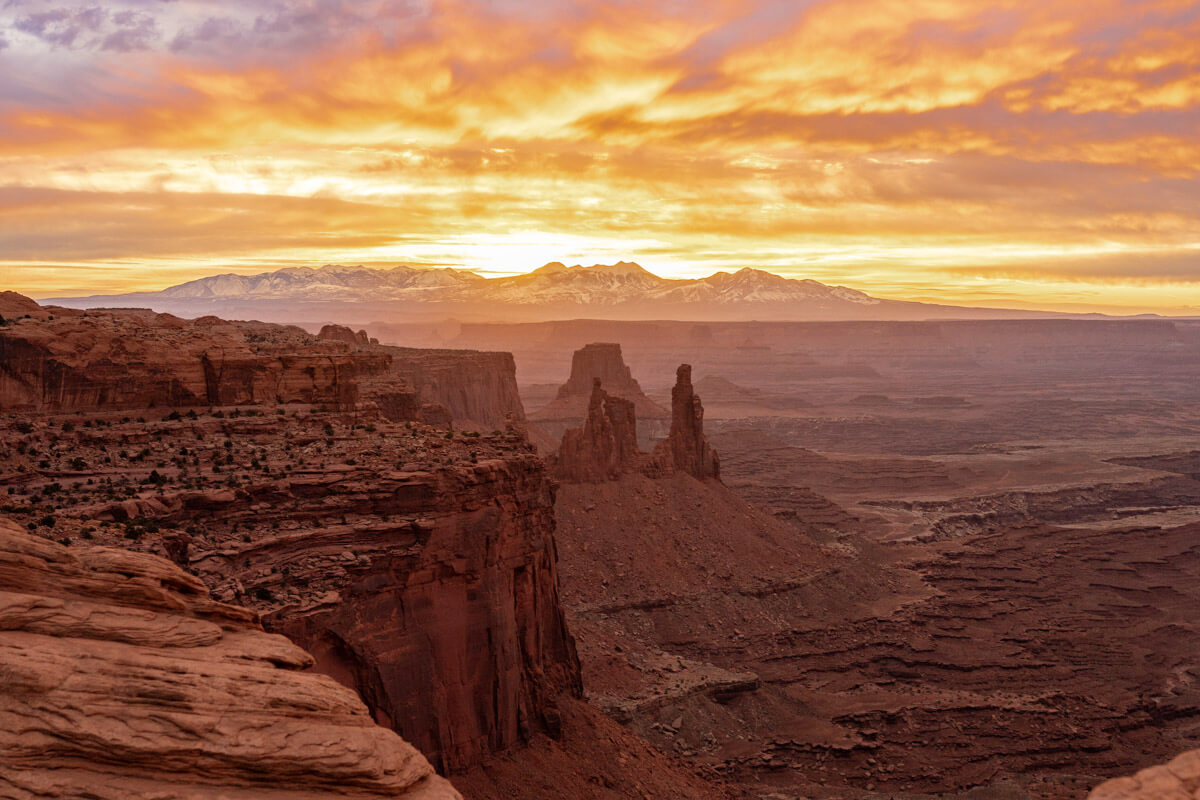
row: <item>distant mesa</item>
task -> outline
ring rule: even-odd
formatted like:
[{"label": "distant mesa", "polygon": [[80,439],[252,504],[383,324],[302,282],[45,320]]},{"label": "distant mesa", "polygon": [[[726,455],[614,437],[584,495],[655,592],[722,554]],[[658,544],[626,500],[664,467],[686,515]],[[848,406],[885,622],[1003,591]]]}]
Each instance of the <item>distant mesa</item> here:
[{"label": "distant mesa", "polygon": [[575,423],[589,415],[594,397],[594,383],[599,380],[606,393],[632,402],[637,415],[643,419],[668,419],[671,413],[646,396],[623,359],[620,343],[592,343],[574,352],[570,375],[566,383],[561,386],[554,400],[528,417],[535,421],[568,421]]}]

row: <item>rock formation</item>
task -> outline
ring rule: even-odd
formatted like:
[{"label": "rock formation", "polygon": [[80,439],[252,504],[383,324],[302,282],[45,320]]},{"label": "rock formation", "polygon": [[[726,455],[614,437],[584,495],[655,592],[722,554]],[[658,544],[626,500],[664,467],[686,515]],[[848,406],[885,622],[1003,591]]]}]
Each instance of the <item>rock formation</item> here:
[{"label": "rock formation", "polygon": [[[335,525],[326,530],[262,541],[227,560],[214,555],[201,565],[204,573],[239,574],[261,594],[283,595],[282,581],[306,587],[299,607],[289,603],[266,609],[266,625],[313,650],[319,669],[360,691],[379,723],[393,728],[411,741],[441,769],[453,773],[527,740],[534,732],[558,733],[555,699],[561,693],[581,695],[577,656],[558,601],[552,489],[539,458],[527,455],[430,473],[298,475],[277,503],[295,515],[297,503],[310,514],[348,512],[385,520],[350,529]],[[254,497],[226,508],[234,516],[253,514]]]},{"label": "rock formation", "polygon": [[677,381],[672,390],[672,421],[668,438],[658,443],[651,458],[652,464],[650,470],[668,474],[675,472],[685,472],[702,479],[719,477],[719,460],[717,454],[708,444],[703,431],[703,407],[699,397],[695,394],[691,381],[691,365],[683,364],[677,369]]},{"label": "rock formation", "polygon": [[460,797],[417,751],[392,732],[374,724],[359,698],[331,678],[307,670],[313,658],[281,636],[264,633],[248,610],[211,601],[205,584],[160,558],[108,548],[69,548],[32,535],[0,518],[0,676],[0,795],[13,798],[82,797],[116,800],[174,797],[239,800],[270,798],[298,800],[339,797],[453,800]]},{"label": "rock formation", "polygon": [[80,310],[43,306],[9,292],[0,301],[12,318],[0,330],[0,411],[33,411],[50,412],[302,403],[350,409],[361,403],[377,403],[388,419],[474,427],[490,430],[502,430],[508,413],[524,420],[511,354],[370,346],[364,332],[354,333],[342,326],[326,326],[316,338],[297,327],[250,322],[227,322],[211,316],[191,321],[138,309]]},{"label": "rock formation", "polygon": [[582,428],[570,428],[565,433],[558,451],[556,477],[567,482],[596,482],[614,479],[620,475],[636,471],[642,457],[637,445],[635,405],[633,401],[610,396],[602,387],[600,378],[595,378],[586,421]]},{"label": "rock formation", "polygon": [[645,395],[637,381],[632,377],[631,370],[624,362],[619,343],[592,343],[578,350],[573,354],[570,378],[560,388],[554,400],[546,406],[530,415],[531,420],[566,420],[574,423],[588,415],[594,381],[599,379],[609,394],[632,401],[638,415],[644,419],[666,419],[669,413]]},{"label": "rock formation", "polygon": [[1200,750],[1193,750],[1179,756],[1166,764],[1145,769],[1132,776],[1113,779],[1098,786],[1088,795],[1088,800],[1193,800],[1200,796]]},{"label": "rock formation", "polygon": [[[516,381],[516,366],[512,353],[404,348],[388,346],[381,348],[391,359],[388,375],[407,384],[422,402],[439,404],[447,410],[460,428],[473,425],[483,431],[503,430],[509,413],[518,421],[523,421],[525,416]],[[363,390],[368,394],[373,390],[368,386]]]},{"label": "rock formation", "polygon": [[672,392],[672,421],[668,437],[658,442],[652,453],[644,454],[638,448],[636,434],[636,409],[632,401],[610,396],[603,388],[600,379],[594,381],[586,419],[582,427],[569,428],[564,434],[558,453],[550,459],[551,468],[558,479],[568,483],[601,482],[636,472],[652,477],[665,477],[680,471],[700,479],[719,478],[719,459],[703,433],[703,407],[691,384],[691,366],[684,364],[677,369],[677,382]]},{"label": "rock formation", "polygon": [[[33,478],[7,500],[28,515],[50,481],[34,472],[44,458],[49,473],[91,471],[94,483],[56,481],[55,536],[154,550],[186,564],[213,587],[219,600],[249,604],[263,615],[267,629],[286,634],[315,653],[318,668],[360,692],[377,721],[400,732],[443,770],[457,771],[559,726],[556,697],[580,694],[578,662],[558,604],[553,482],[520,433],[474,434],[384,420],[367,410],[355,412],[289,410],[285,416],[223,412],[161,416],[152,422],[70,416],[70,425],[33,423],[26,434],[5,425],[11,446],[0,453],[0,477]],[[44,513],[19,518],[37,527]]]},{"label": "rock formation", "polygon": [[232,323],[210,317],[188,320],[136,309],[94,311],[41,307],[39,313],[0,328],[0,410],[62,411],[298,402],[348,406],[357,398],[358,384],[364,377],[384,371],[390,362],[384,353],[350,353],[344,344],[318,341],[298,328],[258,323]]},{"label": "rock formation", "polygon": [[322,327],[317,335],[317,339],[342,342],[354,347],[368,346],[372,343],[365,330],[360,330],[356,333],[348,327],[335,324],[330,324]]}]

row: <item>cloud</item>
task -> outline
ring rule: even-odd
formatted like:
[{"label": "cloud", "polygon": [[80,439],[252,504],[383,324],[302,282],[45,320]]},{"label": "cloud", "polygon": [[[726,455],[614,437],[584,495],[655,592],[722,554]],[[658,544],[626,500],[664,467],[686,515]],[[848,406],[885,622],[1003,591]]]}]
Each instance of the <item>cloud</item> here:
[{"label": "cloud", "polygon": [[13,24],[14,29],[35,37],[48,44],[58,47],[71,47],[91,34],[98,33],[104,25],[108,17],[108,13],[98,6],[74,9],[59,8],[31,13],[15,20]]},{"label": "cloud", "polygon": [[[507,229],[571,232],[617,239],[666,241],[673,258],[691,262],[743,252],[846,254],[871,262],[921,258],[979,266],[995,259],[1053,277],[1056,263],[1084,252],[1100,281],[1126,263],[1130,276],[1151,275],[1133,260],[1089,261],[1094,253],[1187,251],[1200,236],[1200,6],[1175,0],[1045,0],[1036,4],[974,0],[807,0],[803,2],[563,2],[252,0],[248,2],[115,0],[102,6],[8,4],[6,68],[20,52],[23,66],[0,90],[0,183],[63,192],[52,202],[71,205],[87,234],[55,246],[53,214],[26,228],[11,224],[0,233],[0,248],[59,259],[180,247],[200,258],[204,239],[176,225],[172,202],[195,202],[220,224],[198,227],[214,250],[268,253],[319,246],[305,231],[349,247],[388,248],[388,214],[432,247],[474,230],[491,235]],[[77,198],[138,198],[119,214]],[[332,219],[357,219],[349,228],[327,227],[321,202],[336,204]],[[261,220],[273,196],[287,224]],[[236,197],[227,213],[213,205],[220,196]]]}]

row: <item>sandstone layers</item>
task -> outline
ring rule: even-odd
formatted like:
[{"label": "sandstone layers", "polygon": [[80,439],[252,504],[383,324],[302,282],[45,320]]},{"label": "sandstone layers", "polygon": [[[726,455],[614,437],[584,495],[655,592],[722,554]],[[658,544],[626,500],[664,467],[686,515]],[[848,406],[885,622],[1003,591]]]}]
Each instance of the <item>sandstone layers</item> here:
[{"label": "sandstone layers", "polygon": [[161,558],[109,548],[73,549],[34,536],[0,518],[0,732],[0,794],[10,798],[85,797],[112,800],[171,798],[312,800],[335,797],[453,800],[459,796],[419,753],[393,733],[375,725],[359,697],[330,678],[307,670],[313,658],[281,636],[264,633],[248,610],[211,601],[203,583]]},{"label": "sandstone layers", "polygon": [[[578,660],[559,605],[553,511],[554,493],[540,460],[528,453],[430,472],[366,471],[297,475],[286,488],[238,500],[221,510],[224,519],[318,517],[329,527],[294,536],[267,537],[227,555],[212,552],[199,563],[204,575],[242,575],[259,592],[284,597],[286,583],[305,586],[299,602],[266,604],[266,625],[310,649],[317,658],[317,668],[359,691],[379,722],[402,733],[443,770],[455,773],[482,761],[485,756],[526,742],[536,732],[559,734],[558,695],[581,695]],[[351,527],[336,524],[343,513],[364,521]],[[262,500],[269,500],[269,509],[255,510]]]},{"label": "sandstone layers", "polygon": [[78,310],[40,305],[19,295],[8,293],[0,301],[0,314],[7,314],[8,325],[0,326],[0,410],[58,412],[235,405],[320,404],[336,409],[351,409],[363,404],[379,406],[392,421],[419,421],[449,427],[452,421],[482,429],[502,429],[508,416],[525,419],[515,381],[515,366],[511,354],[458,351],[432,351],[380,346],[365,335],[340,326],[327,326],[315,337],[298,327],[252,322],[230,322],[211,317],[189,320],[141,309]]}]

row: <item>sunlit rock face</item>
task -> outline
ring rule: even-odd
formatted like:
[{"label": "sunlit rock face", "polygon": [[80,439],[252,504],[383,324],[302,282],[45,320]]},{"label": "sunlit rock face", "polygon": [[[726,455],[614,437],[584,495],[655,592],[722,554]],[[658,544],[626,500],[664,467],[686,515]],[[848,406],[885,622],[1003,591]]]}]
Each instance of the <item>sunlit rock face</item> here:
[{"label": "sunlit rock face", "polygon": [[313,657],[280,635],[264,633],[250,610],[213,601],[203,583],[162,558],[110,548],[68,547],[33,536],[5,519],[0,519],[0,673],[4,677],[0,703],[0,794],[6,797],[183,798],[308,800],[341,797],[459,800],[459,795],[416,750],[391,731],[376,725],[357,694],[312,669]]},{"label": "sunlit rock face", "polygon": [[1100,784],[1088,796],[1088,800],[1192,800],[1200,795],[1200,750],[1193,750],[1179,756],[1166,764],[1144,769],[1131,776],[1116,778]]}]

